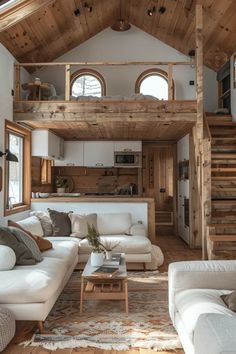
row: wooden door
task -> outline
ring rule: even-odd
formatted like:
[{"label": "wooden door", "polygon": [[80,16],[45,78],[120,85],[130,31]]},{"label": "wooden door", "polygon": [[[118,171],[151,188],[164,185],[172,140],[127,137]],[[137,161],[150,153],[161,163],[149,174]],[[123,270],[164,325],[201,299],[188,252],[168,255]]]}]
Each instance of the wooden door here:
[{"label": "wooden door", "polygon": [[174,146],[172,145],[161,146],[147,143],[143,147],[143,188],[144,192],[143,194],[147,197],[151,197],[155,198],[155,209],[161,211],[173,211],[173,196],[174,192],[173,173],[174,158],[175,154]]}]

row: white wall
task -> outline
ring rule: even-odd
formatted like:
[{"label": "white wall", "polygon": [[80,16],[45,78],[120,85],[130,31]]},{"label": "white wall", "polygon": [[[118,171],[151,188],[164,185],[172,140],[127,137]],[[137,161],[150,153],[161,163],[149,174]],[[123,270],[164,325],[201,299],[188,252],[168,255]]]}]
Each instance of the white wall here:
[{"label": "white wall", "polygon": [[[131,30],[122,33],[113,31],[109,27],[84,43],[58,58],[56,61],[66,62],[75,61],[126,61],[185,61],[190,59],[184,55],[150,35],[140,30],[133,25]],[[129,95],[134,93],[135,82],[140,73],[151,67],[146,66],[106,67],[92,67],[104,76],[107,87],[107,95]],[[195,99],[195,86],[189,86],[189,80],[195,80],[195,69],[188,66],[174,66],[173,76],[175,83],[177,99]],[[216,75],[212,70],[205,68],[204,72],[205,80],[206,94],[204,100],[207,111],[215,109],[217,104],[217,97],[213,94],[217,94]],[[49,68],[37,71],[34,75],[39,77],[44,81],[50,82],[55,84],[58,94],[64,94],[64,77],[62,68],[55,69]],[[160,67],[161,69],[166,70],[166,67]],[[74,67],[74,70],[79,69]]]},{"label": "white wall", "polygon": [[[4,138],[5,120],[13,120],[13,98],[11,94],[11,90],[14,89],[14,65],[15,59],[7,50],[4,46],[0,44],[0,76],[1,80],[0,89],[0,151],[4,151],[4,147],[5,143]],[[0,193],[0,223],[4,222],[3,216],[4,206],[4,192],[3,189]],[[24,71],[22,73],[22,80],[29,80],[30,76]],[[3,176],[4,174],[4,158],[0,156],[0,165],[3,169]],[[16,219],[22,218],[25,214],[20,213],[10,218]]]},{"label": "white wall", "polygon": [[232,55],[230,64],[231,70],[231,113],[233,117],[233,118],[236,122],[236,88],[234,88],[234,81],[233,83],[234,77],[234,66],[233,57]]}]

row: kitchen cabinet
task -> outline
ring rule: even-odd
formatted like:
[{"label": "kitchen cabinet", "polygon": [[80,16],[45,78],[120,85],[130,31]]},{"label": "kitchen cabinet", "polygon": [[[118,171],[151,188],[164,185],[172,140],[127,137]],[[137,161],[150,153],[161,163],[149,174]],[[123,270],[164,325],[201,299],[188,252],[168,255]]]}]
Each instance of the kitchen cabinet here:
[{"label": "kitchen cabinet", "polygon": [[89,142],[85,141],[84,144],[84,166],[89,167],[110,167],[114,166],[114,145],[113,141],[93,141]]},{"label": "kitchen cabinet", "polygon": [[125,151],[123,152],[128,151],[141,152],[142,150],[142,142],[140,141],[114,141],[114,151],[119,151],[117,152]]},{"label": "kitchen cabinet", "polygon": [[51,159],[57,159],[59,160],[63,158],[63,139],[62,139],[52,132],[48,130],[36,130],[32,131],[32,156],[34,156]]},{"label": "kitchen cabinet", "polygon": [[65,141],[64,144],[64,159],[62,160],[56,160],[55,162],[55,166],[84,166],[84,142],[80,141]]}]

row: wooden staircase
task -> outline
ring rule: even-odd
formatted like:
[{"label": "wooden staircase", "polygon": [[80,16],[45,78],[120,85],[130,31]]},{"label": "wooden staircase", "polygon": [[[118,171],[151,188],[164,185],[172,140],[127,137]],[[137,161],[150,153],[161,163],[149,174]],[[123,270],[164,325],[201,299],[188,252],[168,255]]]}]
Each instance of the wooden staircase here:
[{"label": "wooden staircase", "polygon": [[221,115],[207,114],[206,118],[211,136],[211,223],[209,226],[209,234],[207,242],[208,248],[208,258],[213,259],[236,258],[236,123],[232,121],[232,116],[228,115]]}]

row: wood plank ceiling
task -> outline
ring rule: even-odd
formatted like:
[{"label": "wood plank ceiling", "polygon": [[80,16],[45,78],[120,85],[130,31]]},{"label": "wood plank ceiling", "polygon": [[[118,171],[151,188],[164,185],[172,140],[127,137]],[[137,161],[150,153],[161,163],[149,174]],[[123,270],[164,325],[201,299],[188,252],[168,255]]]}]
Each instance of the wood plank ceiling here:
[{"label": "wood plank ceiling", "polygon": [[[55,0],[24,18],[0,33],[0,42],[21,62],[44,62],[51,61],[82,43],[104,29],[113,24],[114,20],[119,19],[120,5],[119,0]],[[194,19],[196,0],[122,0],[122,16],[134,25],[185,54],[195,47],[194,34],[195,23]],[[236,46],[236,0],[200,0],[204,7],[204,63],[216,71],[228,60],[235,50]],[[155,6],[156,10],[152,16],[148,16],[147,11]],[[79,7],[81,15],[76,17],[73,12]],[[166,10],[162,15],[159,11],[163,6]],[[85,5],[92,6],[92,10],[90,13]],[[0,29],[2,28],[0,14]]]}]

